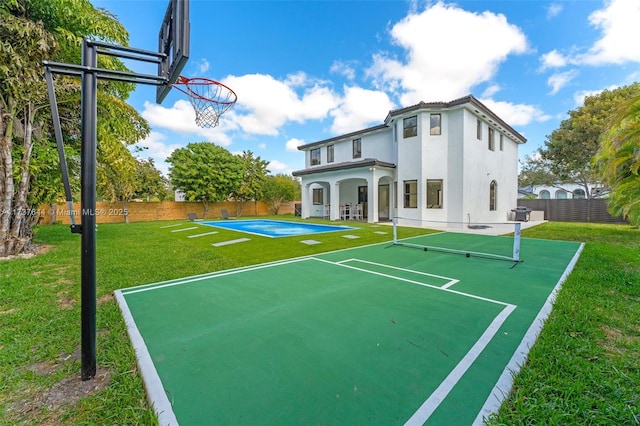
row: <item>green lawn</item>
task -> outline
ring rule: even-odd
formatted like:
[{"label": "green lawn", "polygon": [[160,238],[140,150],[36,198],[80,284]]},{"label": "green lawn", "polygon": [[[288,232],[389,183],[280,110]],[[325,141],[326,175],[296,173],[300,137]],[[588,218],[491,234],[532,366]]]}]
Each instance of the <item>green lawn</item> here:
[{"label": "green lawn", "polygon": [[[342,238],[343,232],[310,237],[323,243],[309,246],[298,242],[308,237],[264,238],[252,237],[250,242],[216,248],[205,238],[190,239],[159,227],[177,222],[140,223],[100,225],[98,233],[98,377],[88,382],[79,381],[80,289],[80,238],[64,226],[45,226],[37,230],[36,242],[47,246],[46,252],[32,258],[0,261],[0,424],[155,424],[154,414],[148,405],[132,348],[119,310],[111,293],[118,289],[209,272],[391,240],[391,227],[360,224],[350,234],[362,236],[354,240]],[[586,246],[574,272],[565,283],[554,310],[530,354],[530,360],[515,381],[516,391],[493,420],[494,424],[639,424],[640,372],[637,361],[640,357],[640,231],[627,226],[550,223],[524,231],[524,237],[585,241]],[[398,236],[402,238],[420,234],[426,231],[403,228]],[[236,232],[219,230],[219,237],[240,238]],[[98,391],[90,393],[88,387],[100,387]],[[78,389],[90,394],[84,398]]]}]

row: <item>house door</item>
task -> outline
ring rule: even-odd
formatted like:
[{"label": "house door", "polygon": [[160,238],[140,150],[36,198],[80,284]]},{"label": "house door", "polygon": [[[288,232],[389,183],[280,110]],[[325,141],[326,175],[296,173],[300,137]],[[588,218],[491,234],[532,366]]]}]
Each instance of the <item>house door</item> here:
[{"label": "house door", "polygon": [[388,184],[384,185],[378,185],[378,214],[379,220],[384,221],[388,221],[390,217],[389,210],[389,185]]},{"label": "house door", "polygon": [[359,186],[358,189],[358,204],[362,204],[363,213],[363,217],[365,220],[368,216],[368,201],[367,203],[368,195],[368,187],[366,186]]}]

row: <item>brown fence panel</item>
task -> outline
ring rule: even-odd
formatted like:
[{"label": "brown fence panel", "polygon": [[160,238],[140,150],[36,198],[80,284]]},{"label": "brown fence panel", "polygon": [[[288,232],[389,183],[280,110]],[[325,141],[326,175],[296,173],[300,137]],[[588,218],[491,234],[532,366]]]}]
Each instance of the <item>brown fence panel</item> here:
[{"label": "brown fence panel", "polygon": [[[129,202],[124,205],[120,202],[115,203],[103,202],[96,202],[96,223],[125,223],[125,208],[130,222],[173,220],[187,220],[187,213],[195,213],[198,218],[214,220],[222,218],[221,211],[226,209],[231,217],[242,216],[262,216],[274,214],[269,205],[262,201],[245,203],[241,206],[232,201],[221,202],[210,204],[206,217],[204,217],[204,207],[202,202],[182,202],[165,201],[161,202]],[[58,222],[70,225],[70,212],[66,204],[58,204],[56,205],[42,205],[38,211],[40,215],[38,223],[47,224]],[[279,214],[295,214],[294,201],[280,204]],[[81,208],[80,203],[74,203],[73,212],[77,223],[81,223]]]},{"label": "brown fence panel", "polygon": [[551,221],[582,222],[609,223],[629,223],[620,217],[614,217],[607,211],[607,203],[605,199],[518,199],[518,206],[527,207],[535,211],[544,211],[544,219]]}]

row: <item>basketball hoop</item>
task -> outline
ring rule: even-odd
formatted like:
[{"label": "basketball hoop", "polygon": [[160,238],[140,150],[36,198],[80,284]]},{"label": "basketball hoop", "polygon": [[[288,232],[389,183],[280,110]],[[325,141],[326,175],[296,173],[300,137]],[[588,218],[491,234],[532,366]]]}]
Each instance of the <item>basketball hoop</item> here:
[{"label": "basketball hoop", "polygon": [[237,100],[237,96],[234,91],[225,85],[216,81],[205,78],[188,78],[180,76],[176,82],[172,86],[189,96],[190,101],[196,113],[196,124],[201,127],[208,128],[216,127],[219,123],[219,117],[233,106]]}]

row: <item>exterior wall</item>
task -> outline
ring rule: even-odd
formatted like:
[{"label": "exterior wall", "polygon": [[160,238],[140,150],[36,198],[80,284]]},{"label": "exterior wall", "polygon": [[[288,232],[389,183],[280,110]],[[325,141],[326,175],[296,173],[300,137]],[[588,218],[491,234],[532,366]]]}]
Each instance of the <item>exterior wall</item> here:
[{"label": "exterior wall", "polygon": [[[374,128],[369,135],[364,130],[361,136],[355,133],[344,139],[336,139],[334,143],[335,163],[340,163],[373,159],[396,165],[395,169],[386,167],[383,174],[375,169],[363,167],[307,174],[309,170],[301,176],[303,184],[303,214],[320,216],[323,212],[313,208],[305,209],[305,188],[310,189],[317,184],[326,185],[325,197],[331,205],[357,202],[357,187],[367,184],[368,189],[369,221],[376,221],[378,213],[378,184],[390,184],[390,215],[417,221],[482,222],[499,222],[509,220],[512,209],[516,207],[518,192],[517,184],[518,144],[526,141],[488,109],[466,103],[455,104],[451,107],[438,105],[420,109],[412,108],[396,111],[388,117],[387,128]],[[443,199],[442,208],[427,208],[427,180],[442,180]],[[417,181],[417,204],[415,208],[404,208],[404,185],[405,181]],[[417,116],[417,135],[405,138],[403,134],[405,118]],[[441,135],[430,135],[430,115],[441,113]],[[362,141],[362,154],[360,159],[352,159],[352,140],[359,137]],[[490,187],[492,181],[497,182],[496,210],[490,210]],[[494,132],[494,150],[488,148],[488,130],[490,126]],[[477,139],[477,121],[479,117],[482,123],[482,137]],[[309,161],[309,152],[318,145],[303,148]],[[323,150],[321,167],[326,165],[326,155]],[[503,150],[499,149],[501,133],[503,138]]]},{"label": "exterior wall", "polygon": [[[564,192],[566,196],[564,199],[585,198],[584,187],[581,185],[570,183],[566,184],[562,184],[562,188],[551,186],[545,186],[541,185],[531,188],[533,196],[534,194],[536,198],[542,199],[541,191],[548,191],[549,195],[549,199],[563,199],[563,197],[559,195],[560,192]],[[524,198],[527,196],[525,194],[519,193],[517,198]],[[575,195],[574,192],[575,190],[582,191],[582,195]],[[595,187],[590,189],[594,195],[597,188]]]},{"label": "exterior wall", "polygon": [[[126,206],[130,222],[173,220],[187,220],[187,213],[196,213],[198,218],[203,218],[204,208],[202,202],[175,202],[165,201],[163,202],[128,202]],[[96,202],[96,223],[124,223],[125,219],[122,203]],[[40,215],[39,223],[50,224],[57,221],[63,224],[70,224],[70,213],[66,204],[57,204],[54,209],[51,205],[42,205],[38,211]],[[228,201],[211,204],[208,212],[207,219],[215,220],[221,218],[221,210],[226,209],[231,216],[236,216],[236,202]],[[242,215],[247,216],[253,216],[272,215],[269,206],[260,200],[258,203],[248,202],[243,206]],[[295,210],[295,202],[282,203],[278,214],[293,214]],[[81,211],[80,203],[74,203],[73,208],[76,222],[80,223],[81,219],[80,215]]]}]

